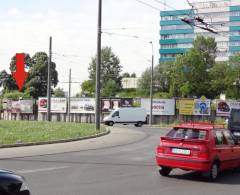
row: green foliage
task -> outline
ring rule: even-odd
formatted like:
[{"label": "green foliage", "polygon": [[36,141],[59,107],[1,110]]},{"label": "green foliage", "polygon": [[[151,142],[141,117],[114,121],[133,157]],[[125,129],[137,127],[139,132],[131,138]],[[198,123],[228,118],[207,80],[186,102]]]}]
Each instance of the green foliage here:
[{"label": "green foliage", "polygon": [[88,80],[84,81],[81,85],[81,96],[92,97],[94,96],[95,90],[95,82],[92,80]]},{"label": "green foliage", "polygon": [[133,73],[131,74],[127,72],[126,72],[122,74],[122,78],[136,78],[136,73]]},{"label": "green foliage", "polygon": [[[30,96],[34,98],[38,98],[40,96],[46,96],[47,92],[47,77],[48,57],[46,53],[42,52],[37,52],[32,58],[28,55],[30,54],[25,54],[25,69],[28,70],[29,74],[28,78],[22,90],[23,94],[27,96],[31,95]],[[4,70],[0,72],[0,87],[3,87],[3,94],[8,93],[12,91],[19,90],[14,79],[13,81],[12,75],[8,73]],[[56,86],[58,82],[58,74],[56,70],[56,64],[52,61],[51,68],[51,82],[52,86]],[[11,58],[10,68],[10,72],[15,71],[16,65],[16,57],[15,56]],[[14,98],[17,93],[13,92],[14,96]]]},{"label": "green foliage", "polygon": [[[32,97],[37,98],[43,96],[43,97],[47,95],[47,85],[48,61],[48,57],[46,53],[42,52],[37,52],[32,58],[32,66],[29,71],[29,80],[26,85],[30,90],[30,93]],[[58,74],[56,70],[56,65],[53,61],[51,64],[51,85],[55,87],[57,85],[58,81]]]},{"label": "green foliage", "polygon": [[129,98],[133,98],[138,97],[137,91],[134,89],[123,89],[123,91],[122,89],[120,93],[119,91],[116,96],[118,97]]},{"label": "green foliage", "polygon": [[57,87],[54,91],[54,96],[57,97],[65,97],[65,94],[63,88],[58,87],[58,89]]},{"label": "green foliage", "polygon": [[211,79],[210,75],[210,71],[213,67],[215,63],[216,51],[216,43],[213,38],[205,38],[200,36],[194,41],[193,45],[194,47],[188,52],[182,55],[177,57],[176,61],[171,71],[171,79],[170,94],[175,97],[191,97],[195,96],[200,97],[203,95],[209,98],[213,98],[212,96],[210,84]]},{"label": "green foliage", "polygon": [[114,97],[119,89],[116,82],[114,80],[110,79],[110,81],[109,79],[103,88],[102,93],[103,98],[104,97]]},{"label": "green foliage", "polygon": [[[169,91],[170,71],[173,64],[172,62],[169,62],[165,63],[161,63],[154,67],[153,85],[153,89],[154,93],[161,92],[167,92]],[[141,96],[149,96],[150,90],[151,72],[151,68],[147,68],[142,74],[140,80],[139,78],[138,83],[137,94],[139,94]]]},{"label": "green foliage", "polygon": [[17,90],[13,91],[12,91],[4,93],[3,98],[15,100],[17,100],[21,98],[30,98],[30,95],[27,91],[25,92],[24,93]]},{"label": "green foliage", "polygon": [[[120,73],[122,70],[122,65],[120,65],[120,61],[118,57],[113,53],[111,47],[104,47],[101,51],[101,68],[100,72],[101,76],[100,83],[102,88],[101,92],[103,92],[102,96],[103,95],[110,94],[115,95],[117,91],[121,89],[121,82],[122,76],[121,78]],[[94,86],[95,86],[96,68],[96,57],[92,57],[90,65],[89,63],[89,79],[93,81]],[[111,86],[112,92],[108,91],[111,89],[107,89],[106,90],[107,86]],[[114,80],[115,84],[114,88],[112,85]]]}]

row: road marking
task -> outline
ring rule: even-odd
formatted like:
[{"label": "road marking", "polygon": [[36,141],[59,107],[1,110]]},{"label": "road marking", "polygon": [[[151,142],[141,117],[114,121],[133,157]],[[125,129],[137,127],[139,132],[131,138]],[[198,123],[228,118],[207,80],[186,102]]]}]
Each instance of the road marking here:
[{"label": "road marking", "polygon": [[54,170],[65,169],[69,167],[65,166],[63,167],[53,167],[38,169],[32,169],[26,170],[28,169],[24,170],[25,169],[21,170],[15,171],[21,174],[33,173],[40,172],[53,171]]}]

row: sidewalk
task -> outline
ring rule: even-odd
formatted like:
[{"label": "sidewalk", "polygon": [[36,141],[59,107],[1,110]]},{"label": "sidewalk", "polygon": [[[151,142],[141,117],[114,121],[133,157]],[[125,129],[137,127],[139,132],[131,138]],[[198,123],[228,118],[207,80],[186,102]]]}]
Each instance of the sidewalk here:
[{"label": "sidewalk", "polygon": [[130,129],[124,128],[114,127],[110,127],[111,133],[105,136],[90,139],[72,142],[53,144],[45,145],[31,146],[12,148],[6,148],[0,149],[0,159],[16,158],[32,156],[37,156],[51,154],[64,153],[77,151],[81,151],[97,149],[116,146],[120,145],[129,144],[134,142],[139,141],[145,138],[146,134],[142,132]]}]

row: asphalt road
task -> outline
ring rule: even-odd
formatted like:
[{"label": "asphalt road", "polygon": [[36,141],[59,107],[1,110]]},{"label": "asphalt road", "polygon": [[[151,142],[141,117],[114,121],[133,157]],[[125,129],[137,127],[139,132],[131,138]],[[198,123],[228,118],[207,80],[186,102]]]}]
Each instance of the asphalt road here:
[{"label": "asphalt road", "polygon": [[[0,167],[16,171],[26,177],[33,195],[122,195],[151,195],[163,194],[172,195],[224,195],[238,195],[240,191],[240,172],[236,172],[230,171],[222,173],[219,178],[215,183],[210,183],[195,172],[186,172],[179,170],[174,170],[169,177],[161,177],[158,172],[158,168],[155,165],[155,148],[159,141],[159,136],[167,132],[161,129],[141,127],[143,128],[137,128],[130,126],[125,126],[134,130],[128,134],[128,138],[132,137],[135,138],[128,142],[105,147],[101,144],[101,149],[88,149],[80,151],[69,152],[36,156],[5,159],[0,159]],[[139,132],[141,138],[137,136]]]}]

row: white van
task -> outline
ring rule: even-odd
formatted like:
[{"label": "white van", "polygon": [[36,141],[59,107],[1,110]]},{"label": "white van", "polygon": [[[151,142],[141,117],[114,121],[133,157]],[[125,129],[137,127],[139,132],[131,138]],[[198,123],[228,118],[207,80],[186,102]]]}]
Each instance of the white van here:
[{"label": "white van", "polygon": [[112,111],[109,115],[104,118],[103,120],[106,125],[112,126],[116,123],[129,124],[133,124],[137,127],[141,127],[146,121],[146,117],[147,117],[146,111],[144,108],[134,107],[129,107],[125,108],[117,108],[117,109]]}]

